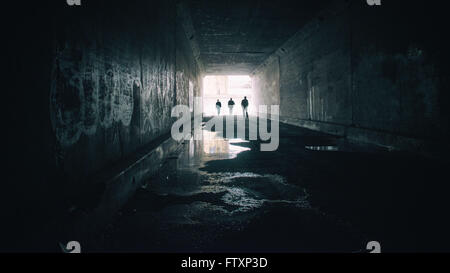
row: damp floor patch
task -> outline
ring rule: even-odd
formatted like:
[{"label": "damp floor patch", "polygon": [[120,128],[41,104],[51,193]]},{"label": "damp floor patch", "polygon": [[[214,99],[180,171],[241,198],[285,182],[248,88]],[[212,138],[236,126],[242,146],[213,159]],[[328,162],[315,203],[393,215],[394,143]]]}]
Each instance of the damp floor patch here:
[{"label": "damp floor patch", "polygon": [[338,146],[305,146],[306,150],[313,151],[317,151],[334,152],[339,151],[339,150]]}]

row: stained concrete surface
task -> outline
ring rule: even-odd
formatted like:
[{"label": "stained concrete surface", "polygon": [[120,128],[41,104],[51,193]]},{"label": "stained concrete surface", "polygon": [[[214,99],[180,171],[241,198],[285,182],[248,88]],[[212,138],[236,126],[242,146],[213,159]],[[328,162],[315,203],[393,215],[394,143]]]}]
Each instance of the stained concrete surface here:
[{"label": "stained concrete surface", "polygon": [[[260,103],[272,104],[280,100],[281,120],[353,139],[422,152],[430,143],[445,160],[448,153],[449,122],[448,75],[448,42],[442,37],[447,25],[446,9],[417,0],[385,2],[381,7],[370,7],[363,1],[336,0],[334,5],[321,6],[315,1],[237,1],[234,6],[222,1],[185,1],[187,9],[179,13],[192,15],[191,25],[176,14],[179,1],[103,1],[88,1],[78,8],[68,7],[65,1],[28,3],[12,2],[4,6],[10,16],[5,34],[7,44],[5,93],[6,141],[5,185],[2,192],[1,250],[42,250],[42,245],[28,243],[33,234],[53,247],[53,240],[46,240],[37,230],[77,207],[96,202],[104,189],[91,179],[99,172],[132,157],[160,137],[168,133],[171,126],[170,110],[176,103],[187,102],[192,93],[201,96],[201,73],[213,72],[223,74],[251,72],[277,49],[276,62],[264,62],[267,66],[260,71]],[[283,135],[280,150],[268,154],[256,152],[257,142],[245,143],[253,150],[240,152],[235,159],[213,158],[200,167],[205,173],[255,173],[261,175],[276,175],[288,184],[305,189],[312,208],[350,224],[369,238],[382,241],[385,250],[448,250],[448,225],[445,211],[448,188],[444,162],[401,153],[372,152],[361,146],[347,145],[336,147],[338,139],[317,137],[309,131],[293,129]],[[302,239],[311,242],[326,242],[308,234],[308,229],[318,230],[318,220],[305,226],[292,220],[292,232],[281,232],[295,248],[312,249]],[[250,218],[250,226],[239,225],[261,241],[272,226],[268,218]],[[274,220],[301,219],[272,204],[276,209],[267,209]],[[120,226],[118,222],[113,242],[127,241],[126,231],[140,225]],[[155,234],[161,234],[162,220],[155,222]],[[224,247],[225,240],[210,241],[209,245]],[[262,208],[254,208],[255,213],[265,211],[269,203],[263,202]],[[359,249],[364,238],[346,248]],[[91,249],[120,249],[103,247],[94,243]],[[255,200],[272,199],[259,193]],[[276,238],[265,246],[275,249]],[[153,191],[157,181],[152,181],[147,189]],[[197,62],[201,59],[205,64],[203,70]],[[333,249],[317,245],[316,250]],[[308,209],[293,213],[304,215]],[[195,228],[213,226],[197,224]],[[291,200],[284,194],[280,200]],[[192,47],[196,39],[199,48]],[[255,240],[248,239],[251,248]],[[147,245],[144,239],[138,245]]]},{"label": "stained concrete surface", "polygon": [[[70,217],[67,212],[74,207],[86,209],[86,203],[98,203],[105,193],[104,180],[97,180],[99,174],[125,162],[144,151],[161,137],[169,133],[174,120],[171,116],[172,106],[190,101],[188,96],[200,95],[200,76],[189,43],[176,12],[176,0],[138,1],[102,0],[97,1],[86,1],[81,7],[69,7],[65,1],[48,1],[44,3],[9,3],[4,8],[11,16],[7,32],[9,52],[6,57],[7,68],[12,74],[3,89],[8,90],[4,110],[12,117],[5,126],[7,130],[6,160],[7,184],[2,199],[8,207],[3,214],[6,218],[0,232],[1,250],[29,251],[47,249],[41,244],[28,243],[46,237],[36,232],[63,217]],[[114,201],[119,204],[128,191],[124,190]],[[127,179],[128,185],[124,185],[125,189],[133,188],[132,179]],[[53,240],[47,240],[47,244],[52,245]]]},{"label": "stained concrete surface", "polygon": [[326,0],[316,1],[296,1],[292,0],[270,1],[237,0],[229,1],[190,0],[186,1],[189,8],[195,33],[192,38],[198,42],[201,60],[204,65],[205,74],[249,74],[284,42],[300,28],[316,13],[330,1]]},{"label": "stained concrete surface", "polygon": [[444,32],[447,24],[445,10],[419,1],[389,1],[376,8],[367,5],[366,1],[350,1],[338,0],[319,11],[304,25],[255,70],[255,86],[259,105],[271,105],[275,98],[279,98],[281,121],[331,134],[339,134],[356,141],[392,147],[399,149],[439,155],[444,144],[448,153],[449,119],[447,91],[448,87],[448,40],[443,41],[440,33]]},{"label": "stained concrete surface", "polygon": [[[158,176],[152,179],[141,188],[104,232],[85,246],[85,251],[126,252],[355,252],[363,252],[368,242],[374,240],[381,242],[384,252],[411,251],[429,251],[448,250],[449,237],[446,232],[448,225],[442,198],[445,194],[432,186],[441,182],[439,176],[445,173],[442,163],[404,154],[385,151],[374,147],[351,144],[342,139],[282,124],[279,150],[275,152],[260,152],[258,142],[235,139],[224,140],[186,141],[181,154],[175,154],[166,162]],[[204,130],[205,137],[219,133]]]}]

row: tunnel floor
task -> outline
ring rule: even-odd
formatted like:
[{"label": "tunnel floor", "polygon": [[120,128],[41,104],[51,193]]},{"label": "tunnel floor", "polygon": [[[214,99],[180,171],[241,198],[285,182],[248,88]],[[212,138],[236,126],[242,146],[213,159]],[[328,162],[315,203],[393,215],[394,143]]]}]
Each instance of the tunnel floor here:
[{"label": "tunnel floor", "polygon": [[[146,183],[117,215],[114,222],[88,246],[90,251],[113,252],[148,252],[169,253],[192,252],[364,252],[368,241],[379,241],[384,252],[397,252],[449,250],[448,222],[444,208],[446,194],[432,186],[442,183],[440,175],[445,173],[443,162],[403,153],[385,151],[371,146],[351,144],[342,139],[287,125],[280,124],[280,148],[275,152],[259,152],[259,141],[248,141],[240,139],[193,141],[186,141],[179,153],[173,155],[167,160],[158,176]],[[203,130],[204,137],[215,136],[215,132]]]}]

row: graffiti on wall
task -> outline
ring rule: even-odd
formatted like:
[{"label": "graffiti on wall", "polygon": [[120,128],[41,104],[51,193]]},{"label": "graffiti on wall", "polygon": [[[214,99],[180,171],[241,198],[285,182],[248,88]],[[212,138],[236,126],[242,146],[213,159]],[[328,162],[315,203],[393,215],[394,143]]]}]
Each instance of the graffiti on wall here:
[{"label": "graffiti on wall", "polygon": [[99,57],[91,52],[97,52],[91,48],[84,48],[76,44],[70,45],[66,43],[63,48],[59,48],[54,59],[51,82],[50,104],[52,125],[57,138],[63,147],[70,146],[78,142],[82,135],[94,135],[99,127],[108,128],[112,126],[114,122],[119,122],[125,126],[129,126],[131,122],[134,108],[133,89],[140,86],[139,73],[137,69],[132,69],[133,65],[120,65],[106,57]]}]

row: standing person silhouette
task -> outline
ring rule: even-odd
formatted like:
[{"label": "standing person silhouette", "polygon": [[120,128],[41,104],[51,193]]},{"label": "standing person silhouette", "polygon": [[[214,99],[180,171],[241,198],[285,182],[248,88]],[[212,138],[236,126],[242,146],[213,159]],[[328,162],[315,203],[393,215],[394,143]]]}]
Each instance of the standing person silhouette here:
[{"label": "standing person silhouette", "polygon": [[235,103],[231,97],[230,100],[228,103],[229,111],[229,115],[232,115],[233,113],[233,109],[235,105]]},{"label": "standing person silhouette", "polygon": [[248,112],[249,102],[247,99],[247,97],[245,97],[243,101],[242,99],[241,107],[242,105],[244,118],[248,118],[247,119],[249,118]]},{"label": "standing person silhouette", "polygon": [[217,100],[216,107],[218,114],[218,116],[220,116],[222,104],[221,104],[220,100]]}]

